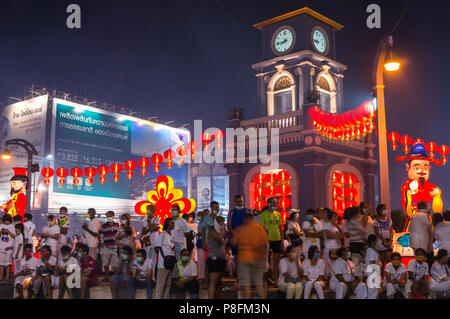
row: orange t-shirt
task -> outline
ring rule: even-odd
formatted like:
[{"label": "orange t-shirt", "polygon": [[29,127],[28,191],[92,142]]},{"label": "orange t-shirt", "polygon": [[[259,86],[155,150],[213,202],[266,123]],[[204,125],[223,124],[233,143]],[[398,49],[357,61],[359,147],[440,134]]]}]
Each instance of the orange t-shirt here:
[{"label": "orange t-shirt", "polygon": [[267,234],[263,226],[251,222],[251,223],[242,225],[237,228],[233,236],[233,243],[238,246],[238,257],[237,255],[238,262],[246,262],[263,261],[267,258],[267,253],[268,239]]}]

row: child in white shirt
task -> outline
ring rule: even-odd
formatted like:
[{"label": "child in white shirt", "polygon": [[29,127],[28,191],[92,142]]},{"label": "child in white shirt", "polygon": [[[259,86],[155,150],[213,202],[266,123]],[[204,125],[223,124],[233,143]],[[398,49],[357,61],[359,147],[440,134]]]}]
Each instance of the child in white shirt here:
[{"label": "child in white shirt", "polygon": [[32,221],[32,215],[28,213],[27,212],[24,216],[25,223],[23,224],[24,226],[24,234],[25,244],[32,244],[33,246],[33,238],[35,235],[35,231],[36,227],[34,223]]},{"label": "child in white shirt", "polygon": [[12,223],[12,219],[10,215],[6,214],[2,218],[3,223],[0,227],[0,281],[7,280],[11,280],[11,274],[12,258],[14,246],[14,239],[16,235],[14,226]]},{"label": "child in white shirt", "polygon": [[[378,270],[375,271],[378,272],[378,284],[381,284],[381,269],[379,259],[379,255],[376,249],[378,239],[377,239],[376,235],[372,234],[368,236],[368,248],[366,252],[366,274],[369,279],[374,270],[369,271],[369,266],[372,265],[378,266]],[[368,299],[378,299],[379,288],[373,287],[371,288],[369,284],[368,291]],[[378,286],[374,283],[373,284],[374,286]]]},{"label": "child in white shirt", "polygon": [[23,234],[24,230],[24,225],[20,223],[15,225],[16,236],[14,239],[13,258],[14,262],[15,274],[20,268],[20,264],[23,257],[24,243],[24,238]]},{"label": "child in white shirt", "polygon": [[33,255],[33,248],[31,244],[26,244],[24,247],[24,256],[17,269],[15,269],[14,286],[18,294],[19,299],[24,299],[24,289],[26,289],[28,293],[28,297],[31,297],[31,289],[33,286],[33,280],[35,276],[37,267],[38,261]]}]

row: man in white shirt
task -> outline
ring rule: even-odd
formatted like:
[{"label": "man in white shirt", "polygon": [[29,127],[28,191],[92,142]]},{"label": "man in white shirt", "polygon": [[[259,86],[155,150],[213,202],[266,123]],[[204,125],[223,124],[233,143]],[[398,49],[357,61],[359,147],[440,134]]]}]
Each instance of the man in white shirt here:
[{"label": "man in white shirt", "polygon": [[43,232],[40,237],[44,239],[44,245],[51,247],[52,252],[52,256],[57,259],[58,253],[59,242],[60,234],[60,229],[58,225],[54,216],[55,215],[48,215],[47,218],[47,226],[43,228]]},{"label": "man in white shirt", "polygon": [[84,223],[82,227],[83,229],[83,233],[86,239],[86,243],[89,248],[89,256],[96,260],[97,258],[98,240],[99,236],[100,224],[99,220],[95,216],[96,212],[94,208],[89,208],[87,215],[86,223]]},{"label": "man in white shirt", "polygon": [[448,256],[448,252],[444,249],[440,249],[437,254],[436,261],[433,265],[430,271],[431,281],[430,290],[431,290],[437,293],[443,293],[450,294],[450,274],[447,263]]},{"label": "man in white shirt", "polygon": [[421,202],[417,204],[418,212],[412,216],[411,222],[409,227],[411,247],[415,250],[419,248],[424,249],[427,254],[427,261],[430,268],[433,262],[433,235],[431,222],[429,216],[430,213],[428,207],[427,203]]},{"label": "man in white shirt", "polygon": [[323,230],[323,226],[322,222],[318,219],[314,217],[314,210],[308,208],[306,219],[306,221],[302,223],[302,228],[305,234],[305,240],[303,244],[303,252],[308,252],[310,247],[314,245],[321,251],[321,239]]},{"label": "man in white shirt", "polygon": [[67,280],[68,276],[76,271],[75,267],[69,265],[75,265],[79,266],[78,260],[71,255],[71,247],[63,245],[60,250],[60,257],[56,268],[56,272],[59,276],[56,277],[59,279],[59,299],[64,299],[64,296],[66,288],[70,299],[73,299],[72,289],[69,289],[66,285]]},{"label": "man in white shirt", "polygon": [[38,293],[42,285],[43,287],[43,292],[47,299],[53,299],[52,290],[51,279],[51,275],[55,269],[57,262],[56,258],[52,256],[52,250],[50,246],[45,245],[41,250],[40,257],[37,263],[37,267],[36,276],[34,280],[33,295],[30,299],[36,299]]},{"label": "man in white shirt", "polygon": [[31,289],[33,285],[33,279],[36,273],[38,261],[33,255],[33,248],[32,244],[26,244],[24,247],[24,256],[20,264],[20,268],[15,269],[14,283],[14,287],[16,288],[18,295],[18,299],[24,299],[24,295],[23,293],[25,288],[27,291],[28,297],[31,297]]},{"label": "man in white shirt", "polygon": [[136,257],[132,265],[132,275],[134,278],[134,295],[136,288],[145,288],[147,295],[147,299],[152,299],[153,291],[153,263],[152,259],[148,258],[145,249],[140,249],[136,251]]},{"label": "man in white shirt", "polygon": [[36,227],[34,223],[32,221],[33,216],[31,214],[27,213],[24,216],[24,221],[25,219],[24,226],[24,234],[25,244],[29,244],[33,245],[33,236],[35,236],[35,231]]},{"label": "man in white shirt", "polygon": [[176,263],[173,274],[173,279],[178,291],[183,294],[182,299],[186,298],[185,297],[185,291],[189,292],[192,299],[198,299],[199,295],[199,285],[197,280],[198,276],[196,264],[192,261],[190,257],[190,253],[188,249],[183,249],[181,253],[181,259]]},{"label": "man in white shirt", "polygon": [[186,217],[189,218],[188,216],[185,217],[180,215],[180,210],[179,206],[175,205],[172,208],[172,214],[175,219],[175,224],[173,232],[173,237],[175,245],[175,256],[178,261],[180,258],[181,250],[187,248],[186,239],[192,232],[192,230],[189,226]]}]

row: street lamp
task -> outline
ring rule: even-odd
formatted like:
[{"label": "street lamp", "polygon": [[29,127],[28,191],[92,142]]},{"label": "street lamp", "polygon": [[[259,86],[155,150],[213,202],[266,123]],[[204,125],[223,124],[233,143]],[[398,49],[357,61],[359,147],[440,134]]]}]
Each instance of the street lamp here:
[{"label": "street lamp", "polygon": [[30,213],[31,195],[31,187],[32,173],[40,170],[38,164],[32,164],[33,159],[33,155],[37,156],[38,153],[34,145],[27,141],[22,139],[13,139],[5,142],[5,149],[2,155],[2,160],[10,160],[11,156],[9,152],[8,147],[12,145],[22,146],[26,151],[28,156],[27,163],[27,175],[28,181],[26,191],[27,200],[26,211],[28,213]]},{"label": "street lamp", "polygon": [[388,36],[381,41],[378,47],[375,61],[374,72],[374,77],[376,92],[378,115],[378,138],[380,177],[380,202],[386,205],[389,215],[391,210],[390,202],[389,175],[388,158],[387,147],[387,141],[386,118],[384,92],[384,85],[383,74],[385,70],[389,72],[396,71],[400,69],[400,63],[394,59],[392,50],[393,44],[393,36]]}]

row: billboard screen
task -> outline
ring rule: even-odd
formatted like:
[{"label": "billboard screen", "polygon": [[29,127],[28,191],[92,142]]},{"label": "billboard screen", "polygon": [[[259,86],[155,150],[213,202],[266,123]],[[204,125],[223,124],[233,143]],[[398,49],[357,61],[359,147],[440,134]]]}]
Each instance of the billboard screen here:
[{"label": "billboard screen", "polygon": [[[64,167],[68,169],[75,167],[85,168],[91,166],[96,168],[100,165],[105,165],[109,167],[114,163],[123,163],[128,160],[138,161],[143,156],[150,157],[155,153],[163,154],[168,149],[176,150],[180,145],[186,145],[190,140],[189,131],[174,128],[70,102],[64,100],[54,99],[53,108],[52,135],[51,151],[54,157],[51,167],[55,168]],[[85,213],[87,208],[92,207],[101,210],[113,210],[117,213],[134,213],[133,207],[137,201],[146,200],[147,191],[154,189],[157,176],[162,174],[171,176],[174,180],[175,187],[183,190],[186,197],[189,192],[189,173],[187,164],[180,167],[175,164],[169,171],[165,164],[161,164],[161,169],[158,174],[152,169],[153,164],[147,168],[148,172],[145,177],[140,174],[141,167],[137,167],[131,180],[127,177],[125,168],[119,175],[119,179],[116,183],[111,172],[106,176],[106,182],[101,184],[97,174],[93,184],[88,184],[86,175],[79,179],[80,183],[76,186],[73,182],[73,178],[69,176],[62,187],[58,182],[58,177],[54,178],[50,186],[49,201],[49,211],[56,211],[61,206],[67,206],[80,213]]]},{"label": "billboard screen", "polygon": [[[0,149],[2,153],[5,146],[5,141],[13,139],[23,139],[32,143],[35,147],[39,155],[34,157],[34,162],[39,162],[45,156],[46,121],[47,113],[48,95],[44,95],[29,100],[16,103],[2,108],[0,115]],[[0,203],[4,203],[8,201],[10,197],[10,180],[13,175],[12,167],[27,167],[27,153],[22,147],[13,145],[9,147],[12,159],[8,161],[0,161]]]}]

